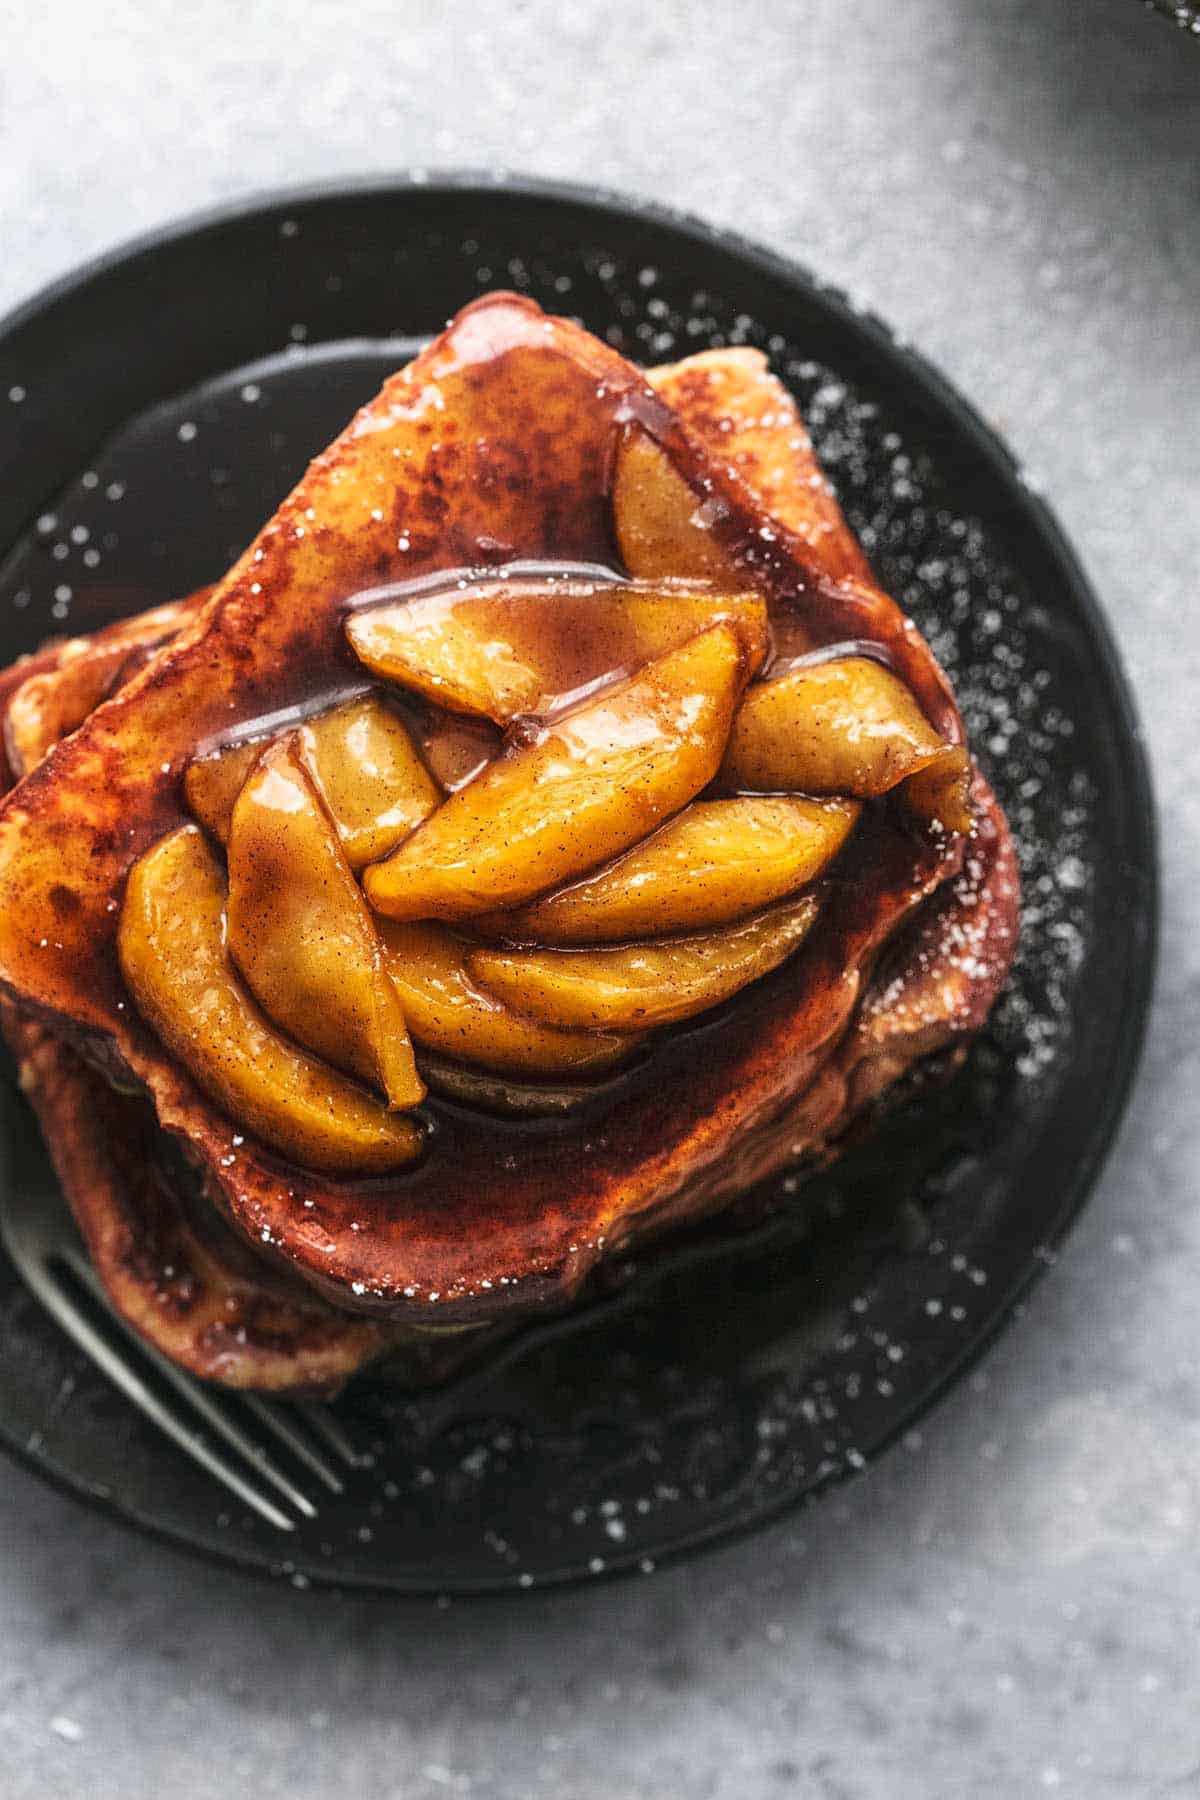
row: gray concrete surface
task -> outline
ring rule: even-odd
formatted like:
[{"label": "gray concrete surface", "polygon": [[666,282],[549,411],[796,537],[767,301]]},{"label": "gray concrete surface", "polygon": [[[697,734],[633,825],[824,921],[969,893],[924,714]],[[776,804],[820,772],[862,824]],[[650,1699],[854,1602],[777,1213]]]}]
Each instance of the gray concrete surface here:
[{"label": "gray concrete surface", "polygon": [[0,0],[0,307],[101,248],[189,208],[266,184],[406,165],[494,164],[618,184],[678,202],[789,250],[864,296],[947,368],[1039,473],[1108,605],[1141,697],[1159,781],[1167,872],[1162,980],[1143,1076],[1110,1169],[1057,1267],[980,1372],[875,1471],[818,1509],[695,1564],[629,1585],[512,1605],[392,1610],[246,1586],[127,1536],[0,1466],[0,1795],[5,1800],[207,1800],[218,1795],[601,1800],[678,1796],[909,1800],[1058,1793],[1125,1800],[1200,1793],[1200,1135],[1195,1018],[1200,992],[1196,589],[1200,568],[1200,45],[1128,0],[751,0],[740,5],[514,0],[508,6],[214,0],[187,8],[160,0]]}]

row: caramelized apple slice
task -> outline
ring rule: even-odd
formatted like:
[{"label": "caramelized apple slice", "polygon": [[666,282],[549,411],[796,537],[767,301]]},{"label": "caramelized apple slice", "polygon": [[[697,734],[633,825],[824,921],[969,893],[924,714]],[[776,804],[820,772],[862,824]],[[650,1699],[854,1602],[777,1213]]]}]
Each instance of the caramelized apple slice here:
[{"label": "caramelized apple slice", "polygon": [[972,763],[967,747],[945,745],[931,759],[903,782],[901,792],[911,812],[920,818],[936,823],[945,830],[965,835],[973,831],[974,815],[971,805]]},{"label": "caramelized apple slice", "polygon": [[386,854],[435,810],[443,797],[416,750],[404,724],[378,695],[368,695],[306,724],[303,728],[306,757],[319,785],[351,867],[357,871]]},{"label": "caramelized apple slice", "polygon": [[292,1044],[267,1021],[233,970],[225,949],[225,883],[219,864],[198,828],[188,825],[160,840],[134,865],[129,878],[119,927],[119,951],[124,976],[138,1007],[166,1046],[235,1122],[299,1165],[340,1174],[383,1173],[412,1159],[421,1148],[422,1132],[412,1119],[394,1115],[355,1084]]},{"label": "caramelized apple slice", "polygon": [[809,893],[724,930],[642,944],[594,949],[552,949],[523,952],[480,949],[469,957],[469,969],[486,989],[545,1023],[567,1029],[629,1030],[664,1025],[693,1017],[726,1000],[779,965],[804,939],[818,911],[818,899]]},{"label": "caramelized apple slice", "polygon": [[395,984],[410,1030],[418,1044],[463,1061],[510,1073],[553,1075],[569,1072],[581,1074],[608,1068],[626,1056],[635,1040],[628,1036],[556,1030],[538,1023],[479,988],[468,972],[466,957],[469,946],[456,934],[437,924],[382,921],[380,931],[388,971]]},{"label": "caramelized apple slice", "polygon": [[419,1060],[422,1074],[432,1090],[456,1101],[500,1114],[521,1117],[560,1117],[575,1111],[580,1105],[611,1090],[616,1083],[571,1082],[560,1080],[524,1081],[505,1075],[457,1063],[428,1050],[422,1050]]},{"label": "caramelized apple slice", "polygon": [[556,700],[615,671],[629,672],[675,648],[708,626],[727,621],[740,633],[753,673],[767,654],[766,604],[753,593],[726,595],[688,588],[581,579],[554,580],[510,577],[394,601],[351,614],[345,627],[349,642],[364,665],[376,675],[409,688],[448,709],[506,724],[519,714],[548,712]]},{"label": "caramelized apple slice", "polygon": [[850,801],[749,796],[717,801],[696,801],[652,836],[601,870],[515,912],[480,922],[508,938],[566,944],[615,942],[708,929],[761,910],[815,879],[839,851],[858,817],[860,806]]},{"label": "caramelized apple slice", "polygon": [[656,443],[642,430],[634,427],[620,442],[616,457],[612,491],[613,527],[624,564],[631,576],[653,582],[664,578],[707,579],[731,591],[744,587],[744,577],[712,531],[718,504],[698,496]]},{"label": "caramelized apple slice", "polygon": [[726,787],[763,792],[788,791],[873,797],[907,781],[906,796],[913,808],[952,831],[967,832],[972,822],[966,794],[970,775],[969,755],[963,747],[944,743],[904,684],[877,660],[858,656],[803,664],[749,689],[738,711],[719,779]]},{"label": "caramelized apple slice", "polygon": [[646,667],[638,676],[547,722],[530,741],[510,749],[449,800],[388,859],[366,869],[365,888],[371,906],[390,917],[455,919],[518,904],[621,852],[685,804],[713,778],[720,761],[747,665],[740,639],[729,625],[718,625]]},{"label": "caramelized apple slice", "polygon": [[[351,867],[356,870],[388,853],[436,808],[440,797],[436,783],[422,762],[402,722],[376,694],[356,698],[299,726],[307,761],[318,782]],[[189,809],[222,843],[227,841],[234,804],[267,739],[237,744],[191,763],[184,776],[184,790]]]},{"label": "caramelized apple slice", "polygon": [[185,770],[183,782],[185,802],[192,815],[222,844],[227,842],[235,803],[247,777],[271,739],[257,738],[228,746],[212,754],[197,758]]},{"label": "caramelized apple slice", "polygon": [[384,968],[382,951],[373,923],[312,776],[303,761],[301,734],[293,731],[265,750],[242,788],[234,808],[228,842],[228,943],[232,959],[267,1015],[286,1032],[327,1061],[382,1089],[393,1109],[415,1107],[424,1097],[397,993]]}]

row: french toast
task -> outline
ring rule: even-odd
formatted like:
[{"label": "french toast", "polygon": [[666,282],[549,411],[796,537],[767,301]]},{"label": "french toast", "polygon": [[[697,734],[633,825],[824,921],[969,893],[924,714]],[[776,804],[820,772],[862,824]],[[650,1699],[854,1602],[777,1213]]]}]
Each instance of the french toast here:
[{"label": "french toast", "polygon": [[[977,1030],[1008,970],[1019,897],[1012,844],[996,800],[970,765],[952,692],[918,633],[877,586],[820,473],[792,400],[753,352],[713,352],[647,378],[585,332],[509,295],[472,305],[349,426],[204,604],[169,621],[180,629],[22,780],[0,810],[0,985],[26,1023],[152,1099],[160,1126],[179,1140],[226,1225],[298,1282],[371,1330],[504,1321],[572,1300],[597,1262],[618,1249],[719,1209],[784,1160],[830,1153],[853,1119],[914,1061]],[[211,870],[219,910],[222,844],[188,823],[184,773],[208,753],[302,729],[355,701],[368,685],[344,635],[365,594],[412,598],[417,580],[465,570],[514,580],[529,562],[554,569],[615,569],[643,584],[687,582],[762,596],[781,677],[801,682],[835,659],[881,667],[920,714],[884,786],[830,789],[862,813],[821,876],[805,927],[746,988],[646,1037],[621,1014],[628,1055],[574,1085],[575,1105],[548,1118],[521,1118],[440,1091],[419,1037],[415,1063],[435,1090],[418,1108],[422,1138],[412,1159],[381,1099],[371,1162],[331,1169],[300,1161],[232,1114],[154,1014],[128,948],[131,875],[174,838],[182,847],[180,894]],[[746,700],[769,686],[743,633],[717,622],[708,663],[651,660],[638,716],[726,681],[727,707],[751,726]],[[362,875],[387,950],[422,912],[420,852],[458,792],[433,799],[430,814]],[[740,791],[740,777],[718,758],[671,769],[668,799],[634,828],[609,805],[594,865],[686,811],[688,794]],[[527,950],[513,924],[505,951],[488,947],[484,907],[472,895],[464,930],[482,920],[470,971],[516,969],[517,995],[533,996]],[[514,714],[499,759],[522,775],[541,737]],[[546,951],[554,1053],[572,1054],[559,976]],[[629,723],[604,688],[562,715],[571,720]],[[541,886],[568,895],[580,852],[571,855]],[[330,826],[316,782],[313,817]]]}]

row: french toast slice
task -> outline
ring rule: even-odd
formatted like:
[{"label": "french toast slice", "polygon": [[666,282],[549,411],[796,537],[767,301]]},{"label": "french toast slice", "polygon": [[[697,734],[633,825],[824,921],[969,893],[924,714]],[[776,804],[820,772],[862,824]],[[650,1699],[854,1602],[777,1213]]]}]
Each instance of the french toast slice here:
[{"label": "french toast slice", "polygon": [[[135,1015],[115,955],[114,920],[131,863],[182,818],[179,778],[189,756],[270,716],[310,709],[353,678],[340,638],[345,606],[359,591],[436,570],[531,558],[612,563],[611,483],[620,446],[640,432],[685,483],[722,558],[815,644],[868,640],[889,658],[947,741],[962,741],[954,699],[921,638],[870,578],[811,457],[799,418],[785,391],[745,356],[659,379],[660,392],[595,338],[510,296],[476,302],[366,409],[309,473],[215,593],[202,615],[24,781],[0,813],[0,981],[11,998],[147,1088],[165,1128],[182,1138],[230,1221],[345,1308],[406,1320],[482,1321],[567,1301],[606,1251],[718,1207],[785,1158],[818,1148],[845,1128],[872,1054],[899,1066],[908,1037],[901,1024],[875,1042],[857,1034],[878,954],[929,896],[972,866],[961,837],[914,833],[883,812],[857,841],[806,948],[744,1003],[667,1040],[580,1115],[515,1132],[434,1099],[433,1130],[422,1160],[396,1176],[343,1182],[280,1162],[219,1113]],[[1017,896],[1003,816],[981,790],[980,886],[956,888],[958,908],[992,918],[991,959],[973,968],[943,945],[957,976],[954,1004],[921,1012],[919,1055],[986,1009],[1005,971]],[[732,433],[721,425],[740,390],[745,414]],[[789,487],[784,436],[798,475]]]}]

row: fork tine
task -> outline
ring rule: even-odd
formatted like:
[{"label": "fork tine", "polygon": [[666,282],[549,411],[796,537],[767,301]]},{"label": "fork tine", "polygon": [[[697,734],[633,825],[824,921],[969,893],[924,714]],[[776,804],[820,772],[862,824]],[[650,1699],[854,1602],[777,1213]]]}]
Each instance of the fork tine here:
[{"label": "fork tine", "polygon": [[294,1521],[176,1415],[149,1388],[130,1364],[121,1357],[66,1291],[40,1262],[24,1261],[21,1273],[51,1316],[119,1390],[201,1467],[275,1528],[289,1533],[295,1529]]},{"label": "fork tine", "polygon": [[[308,1497],[269,1456],[265,1449],[240,1426],[222,1403],[193,1377],[172,1363],[138,1336],[117,1314],[110,1314],[156,1371],[228,1445],[240,1454],[305,1517],[311,1519],[317,1517],[317,1509]],[[76,1279],[109,1311],[102,1287],[89,1262],[64,1247],[56,1253],[67,1263]]]},{"label": "fork tine", "polygon": [[335,1471],[301,1433],[297,1431],[278,1409],[257,1394],[247,1393],[241,1397],[245,1407],[299,1459],[317,1475],[334,1494],[343,1492],[343,1483]]},{"label": "fork tine", "polygon": [[306,1420],[312,1429],[347,1466],[353,1469],[361,1468],[370,1460],[357,1451],[349,1435],[339,1420],[325,1405],[313,1402],[299,1403],[295,1408]]}]

